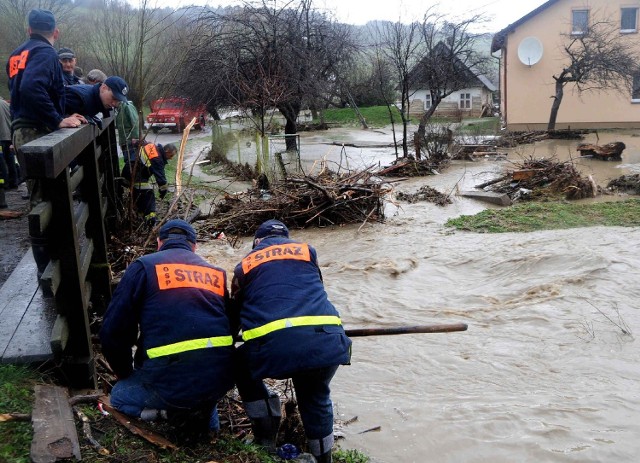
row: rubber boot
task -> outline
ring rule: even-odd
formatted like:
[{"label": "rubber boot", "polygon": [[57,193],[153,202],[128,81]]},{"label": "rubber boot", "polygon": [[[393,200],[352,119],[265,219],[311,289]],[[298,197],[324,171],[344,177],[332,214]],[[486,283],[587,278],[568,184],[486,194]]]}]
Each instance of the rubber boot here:
[{"label": "rubber boot", "polygon": [[4,186],[3,184],[0,188],[0,209],[4,209],[8,207],[5,197],[5,191]]},{"label": "rubber boot", "polygon": [[317,456],[315,456],[317,463],[332,463],[332,453],[333,452],[329,451]]},{"label": "rubber boot", "polygon": [[246,413],[250,420],[254,437],[254,443],[263,447],[270,453],[276,454],[276,441],[281,419],[281,404],[278,396],[272,396],[267,399],[244,403]]}]

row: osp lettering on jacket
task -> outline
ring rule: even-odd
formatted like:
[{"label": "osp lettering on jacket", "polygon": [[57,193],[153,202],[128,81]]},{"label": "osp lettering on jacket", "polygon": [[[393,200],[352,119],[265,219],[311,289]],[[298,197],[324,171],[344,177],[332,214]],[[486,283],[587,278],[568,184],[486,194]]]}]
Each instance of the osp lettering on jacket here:
[{"label": "osp lettering on jacket", "polygon": [[162,290],[167,290],[179,288],[197,288],[209,291],[224,297],[224,274],[219,270],[202,266],[182,264],[159,264],[155,266],[159,289]]},{"label": "osp lettering on jacket", "polygon": [[264,263],[276,260],[292,260],[311,261],[310,254],[308,245],[304,243],[286,243],[288,244],[273,245],[252,253],[245,257],[242,261],[242,268],[245,275],[254,268]]}]

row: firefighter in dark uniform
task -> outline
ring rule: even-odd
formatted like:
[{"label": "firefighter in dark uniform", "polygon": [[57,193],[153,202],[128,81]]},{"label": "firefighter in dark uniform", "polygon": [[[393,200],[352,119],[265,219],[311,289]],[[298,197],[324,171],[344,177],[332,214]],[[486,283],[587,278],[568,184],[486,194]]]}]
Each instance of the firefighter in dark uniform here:
[{"label": "firefighter in dark uniform", "polygon": [[152,227],[156,221],[156,203],[153,185],[149,182],[151,175],[153,175],[158,186],[160,199],[163,199],[168,191],[168,185],[164,170],[167,163],[174,157],[177,152],[177,148],[172,144],[164,145],[149,143],[142,146],[138,152],[140,154],[131,162],[125,162],[122,173],[122,177],[132,184],[132,193],[136,209],[142,214],[146,223]]},{"label": "firefighter in dark uniform", "polygon": [[106,79],[104,83],[71,85],[65,87],[66,105],[66,111],[83,115],[88,122],[96,124],[101,127],[101,115],[108,115],[110,110],[118,107],[123,103],[127,103],[128,86],[125,80],[117,76],[112,76]]},{"label": "firefighter in dark uniform", "polygon": [[281,414],[279,397],[271,395],[262,382],[263,378],[292,379],[299,409],[311,453],[322,463],[330,462],[333,443],[333,412],[329,385],[339,365],[350,363],[351,342],[344,332],[338,312],[328,299],[324,287],[315,249],[309,245],[291,240],[286,226],[278,220],[270,220],[260,225],[255,234],[253,250],[236,266],[232,283],[232,293],[244,342],[238,349],[239,364],[236,381],[247,414],[251,421],[256,442],[270,450],[274,450]]},{"label": "firefighter in dark uniform", "polygon": [[[205,432],[216,403],[233,386],[232,361],[234,341],[226,311],[228,296],[226,273],[195,254],[196,234],[191,225],[183,220],[173,218],[160,228],[158,240],[158,252],[141,257],[129,266],[117,287],[105,314],[100,333],[103,355],[119,379],[111,391],[111,406],[131,416],[152,420],[166,411],[170,419],[173,414],[189,416],[192,425],[196,424]],[[203,421],[196,420],[191,412],[195,410],[205,411]],[[131,349],[137,347],[134,357]]]}]

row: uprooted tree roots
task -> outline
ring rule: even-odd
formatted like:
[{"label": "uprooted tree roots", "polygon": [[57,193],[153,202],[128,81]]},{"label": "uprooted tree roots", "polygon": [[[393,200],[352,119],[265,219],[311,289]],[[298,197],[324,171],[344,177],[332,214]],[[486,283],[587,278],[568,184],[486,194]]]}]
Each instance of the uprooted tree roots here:
[{"label": "uprooted tree roots", "polygon": [[502,177],[498,178],[479,186],[491,191],[508,194],[512,200],[523,199],[532,199],[562,195],[567,199],[580,199],[595,196],[599,189],[591,177],[586,178],[581,176],[572,162],[560,162],[544,158],[542,159],[529,159],[520,164],[515,164],[515,169]]}]

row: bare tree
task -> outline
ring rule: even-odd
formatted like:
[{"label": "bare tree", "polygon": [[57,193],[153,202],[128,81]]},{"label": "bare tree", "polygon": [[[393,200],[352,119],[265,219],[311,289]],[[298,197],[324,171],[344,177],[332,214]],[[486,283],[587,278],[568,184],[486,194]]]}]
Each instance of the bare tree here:
[{"label": "bare tree", "polygon": [[560,72],[553,76],[555,83],[555,93],[553,98],[547,130],[555,130],[558,112],[563,99],[565,86],[570,83],[575,84],[576,91],[580,94],[584,92],[593,91],[597,92],[612,89],[622,92],[630,92],[633,84],[633,75],[637,73],[639,68],[638,61],[639,57],[631,40],[627,36],[620,34],[617,24],[607,21],[599,21],[590,25],[584,32],[567,35],[562,50],[566,60]]},{"label": "bare tree", "polygon": [[[200,18],[220,33],[206,47],[209,53],[205,54],[199,51],[191,58],[191,62],[202,61],[204,56],[209,56],[209,65],[216,65],[214,79],[223,79],[228,96],[227,100],[261,118],[268,108],[277,108],[285,118],[285,134],[295,134],[297,130],[297,118],[302,107],[321,94],[327,92],[327,87],[334,81],[339,64],[347,58],[349,50],[348,29],[337,24],[314,8],[312,0],[292,0],[279,7],[272,1],[262,0],[255,2],[245,2],[243,8],[220,13],[215,11]],[[287,137],[286,141],[288,150],[297,148],[295,138]],[[207,88],[219,97],[220,84]],[[265,125],[262,118],[258,128],[264,133]]]},{"label": "bare tree", "polygon": [[410,77],[411,71],[419,60],[423,49],[421,42],[419,23],[413,22],[407,25],[399,21],[393,23],[389,22],[380,24],[377,33],[381,39],[380,50],[392,64],[396,74],[396,80],[400,95],[400,114],[403,126],[403,136],[402,145],[404,157],[408,157],[408,132],[411,84]]},{"label": "bare tree", "polygon": [[431,105],[421,117],[415,140],[416,158],[420,158],[422,143],[425,137],[427,123],[435,112],[439,104],[448,96],[457,91],[467,88],[479,80],[477,75],[483,72],[490,60],[489,56],[479,52],[479,47],[476,42],[481,35],[471,32],[485,19],[480,15],[475,15],[465,19],[454,21],[430,8],[425,15],[421,27],[421,32],[424,56],[419,63],[412,71],[410,78],[412,88],[422,87],[429,90],[431,101]]},{"label": "bare tree", "polygon": [[132,99],[138,108],[142,108],[146,94],[154,89],[166,76],[174,76],[182,58],[189,50],[177,54],[173,40],[176,36],[176,31],[188,10],[178,10],[151,8],[148,0],[141,0],[137,9],[124,0],[105,0],[101,8],[94,11],[90,24],[91,32],[86,34],[87,40],[84,45],[94,56],[98,66],[109,74],[122,76],[128,83],[132,91]]}]

